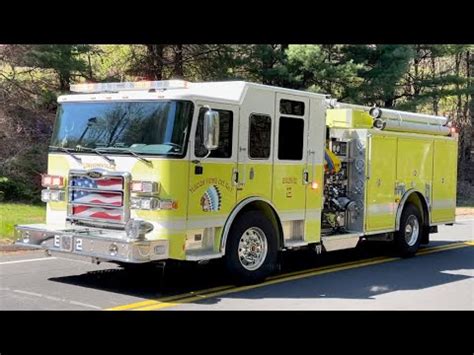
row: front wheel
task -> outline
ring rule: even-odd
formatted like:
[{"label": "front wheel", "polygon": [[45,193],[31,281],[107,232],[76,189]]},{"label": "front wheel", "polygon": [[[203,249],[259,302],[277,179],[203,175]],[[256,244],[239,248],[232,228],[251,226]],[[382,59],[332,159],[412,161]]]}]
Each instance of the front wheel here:
[{"label": "front wheel", "polygon": [[241,215],[232,225],[226,245],[226,254],[225,259],[226,267],[236,283],[254,283],[262,281],[276,269],[278,256],[276,233],[272,224],[260,211],[250,211]]},{"label": "front wheel", "polygon": [[421,243],[423,232],[423,225],[420,211],[413,204],[408,204],[404,209],[402,213],[399,230],[395,233],[395,245],[397,250],[400,255],[405,257],[412,256],[416,253]]}]

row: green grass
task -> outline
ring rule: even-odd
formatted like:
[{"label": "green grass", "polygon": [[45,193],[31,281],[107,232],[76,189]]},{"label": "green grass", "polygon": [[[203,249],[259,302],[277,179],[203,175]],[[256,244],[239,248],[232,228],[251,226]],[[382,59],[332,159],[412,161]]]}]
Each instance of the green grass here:
[{"label": "green grass", "polygon": [[44,223],[46,210],[45,206],[41,206],[24,204],[4,203],[0,203],[0,239],[7,239],[14,240],[14,224],[25,224]]}]

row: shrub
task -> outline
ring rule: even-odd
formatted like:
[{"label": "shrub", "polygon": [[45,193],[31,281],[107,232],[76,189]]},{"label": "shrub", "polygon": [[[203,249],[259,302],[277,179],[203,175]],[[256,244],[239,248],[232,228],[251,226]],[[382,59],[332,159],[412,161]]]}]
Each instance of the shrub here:
[{"label": "shrub", "polygon": [[30,187],[23,183],[18,181],[14,181],[6,177],[0,177],[0,200],[10,201],[15,202],[38,202],[39,198],[36,192]]}]

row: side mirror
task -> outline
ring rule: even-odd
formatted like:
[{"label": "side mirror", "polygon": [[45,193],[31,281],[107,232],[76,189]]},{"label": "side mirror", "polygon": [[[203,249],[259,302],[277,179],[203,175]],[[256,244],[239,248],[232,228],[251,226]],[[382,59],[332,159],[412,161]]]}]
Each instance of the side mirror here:
[{"label": "side mirror", "polygon": [[204,134],[203,141],[205,148],[210,151],[217,149],[219,145],[219,113],[210,109],[204,114],[204,125],[203,130]]}]

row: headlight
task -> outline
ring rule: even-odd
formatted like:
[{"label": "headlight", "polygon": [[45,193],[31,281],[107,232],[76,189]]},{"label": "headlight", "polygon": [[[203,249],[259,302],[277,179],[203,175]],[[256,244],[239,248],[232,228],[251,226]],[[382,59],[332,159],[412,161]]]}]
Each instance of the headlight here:
[{"label": "headlight", "polygon": [[52,175],[43,175],[42,178],[42,186],[45,187],[53,187],[60,188],[64,187],[64,179],[62,176]]},{"label": "headlight", "polygon": [[132,197],[130,200],[132,209],[151,210],[168,210],[177,209],[178,206],[176,201],[172,200],[161,200],[157,198],[151,197]]},{"label": "headlight", "polygon": [[159,201],[157,198],[147,197],[132,197],[131,200],[131,207],[132,209],[153,210],[157,209],[159,206]]},{"label": "headlight", "polygon": [[65,192],[62,190],[49,189],[45,189],[41,191],[41,200],[44,202],[53,202],[64,201],[65,199]]},{"label": "headlight", "polygon": [[132,192],[143,193],[159,193],[160,186],[157,182],[151,181],[132,181],[130,187],[131,185],[131,190]]}]

